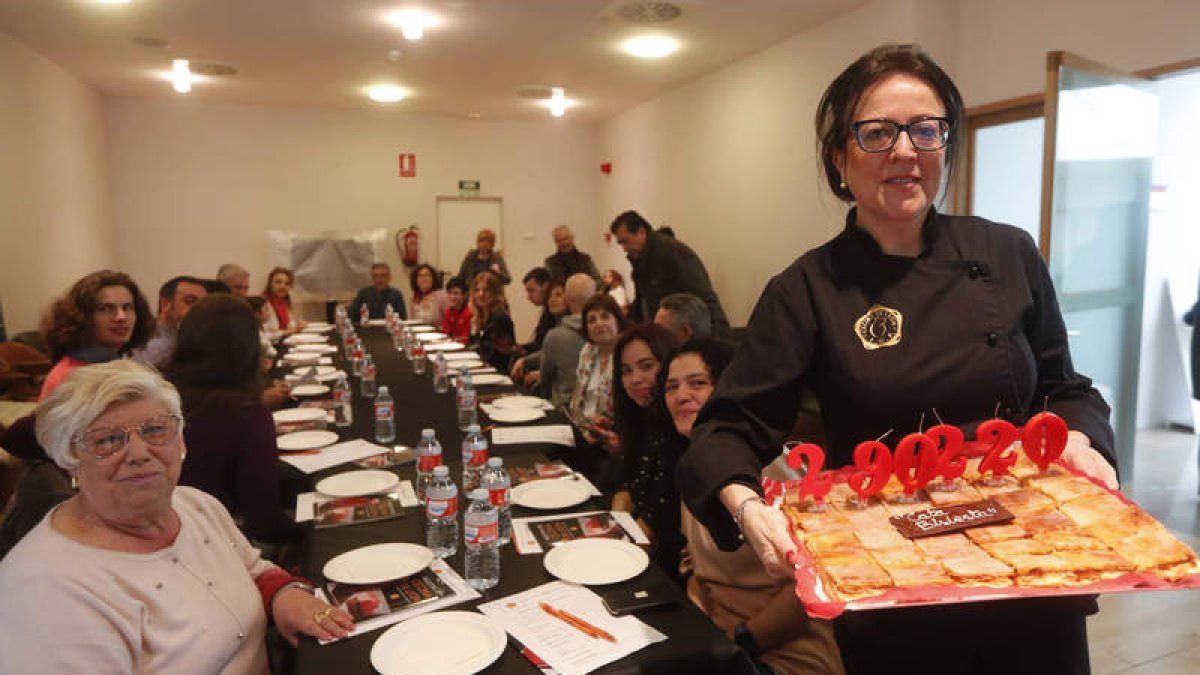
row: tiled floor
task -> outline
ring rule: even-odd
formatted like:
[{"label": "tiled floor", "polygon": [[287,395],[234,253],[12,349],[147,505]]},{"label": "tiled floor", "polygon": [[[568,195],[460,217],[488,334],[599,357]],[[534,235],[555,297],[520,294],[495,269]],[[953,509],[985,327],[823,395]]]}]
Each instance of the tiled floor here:
[{"label": "tiled floor", "polygon": [[[1098,675],[1167,675],[1200,673],[1200,590],[1185,591],[1117,594],[1101,596],[1100,613],[1088,619],[1093,674]],[[1197,496],[1197,439],[1192,433],[1152,430],[1138,433],[1134,482],[1125,492],[1196,550],[1200,544],[1200,500]]]}]

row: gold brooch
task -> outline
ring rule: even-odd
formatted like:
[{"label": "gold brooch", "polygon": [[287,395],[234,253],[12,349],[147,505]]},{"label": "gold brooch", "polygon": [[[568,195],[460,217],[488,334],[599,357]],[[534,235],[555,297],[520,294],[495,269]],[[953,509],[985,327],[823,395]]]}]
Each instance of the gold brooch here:
[{"label": "gold brooch", "polygon": [[903,316],[899,311],[879,304],[871,307],[855,321],[854,329],[864,348],[868,350],[872,350],[896,345],[901,341]]}]

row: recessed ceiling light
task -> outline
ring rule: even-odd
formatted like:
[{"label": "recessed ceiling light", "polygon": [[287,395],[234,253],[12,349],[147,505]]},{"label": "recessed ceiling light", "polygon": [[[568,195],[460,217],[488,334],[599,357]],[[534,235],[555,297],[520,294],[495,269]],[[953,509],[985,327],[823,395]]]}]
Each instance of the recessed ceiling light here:
[{"label": "recessed ceiling light", "polygon": [[386,103],[397,102],[405,98],[408,92],[402,87],[395,85],[373,85],[367,89],[368,97],[375,101]]},{"label": "recessed ceiling light", "polygon": [[424,29],[433,25],[436,21],[428,14],[419,10],[402,10],[393,13],[388,16],[389,21],[400,28],[404,37],[411,41],[421,40]]},{"label": "recessed ceiling light", "polygon": [[641,36],[624,41],[621,48],[628,54],[642,58],[663,58],[673,53],[678,49],[679,43],[675,39],[664,36]]},{"label": "recessed ceiling light", "polygon": [[130,2],[130,0],[95,0],[100,4],[126,4]]},{"label": "recessed ceiling light", "polygon": [[189,67],[189,61],[186,59],[174,59],[173,64],[171,78],[174,90],[179,93],[187,93],[191,91],[192,85],[194,78]]}]

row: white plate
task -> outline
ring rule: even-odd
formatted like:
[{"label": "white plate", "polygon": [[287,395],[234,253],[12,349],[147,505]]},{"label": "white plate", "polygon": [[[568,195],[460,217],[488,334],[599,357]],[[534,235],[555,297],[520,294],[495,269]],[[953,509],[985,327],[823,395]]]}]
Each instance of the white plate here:
[{"label": "white plate", "polygon": [[544,556],[543,562],[546,569],[553,575],[565,581],[585,585],[613,584],[633,578],[646,569],[649,561],[646,553],[639,547],[627,541],[598,537],[572,540],[556,546]]},{"label": "white plate", "polygon": [[478,353],[467,351],[462,352],[447,354],[445,358],[449,361],[468,360],[480,360],[481,358]]},{"label": "white plate", "polygon": [[455,372],[464,368],[469,369],[473,369],[483,367],[483,362],[475,359],[455,360],[449,360],[448,358],[447,363],[451,370]]},{"label": "white plate", "polygon": [[308,422],[326,419],[326,411],[321,408],[293,408],[274,411],[272,416],[276,423],[284,424],[289,423]]},{"label": "white plate", "polygon": [[411,331],[419,335],[431,333],[436,333],[436,329],[432,326],[426,325],[415,325],[410,328]]},{"label": "white plate", "polygon": [[317,353],[296,351],[292,350],[287,353],[282,357],[284,361],[296,363],[314,363],[320,359],[321,355]]},{"label": "white plate", "polygon": [[387,324],[386,319],[370,319],[366,322],[368,326],[386,326]]},{"label": "white plate", "polygon": [[326,342],[326,338],[322,335],[310,333],[298,333],[287,337],[282,341],[286,344],[291,345],[310,343],[321,343]]},{"label": "white plate", "polygon": [[333,324],[318,322],[307,324],[301,331],[302,334],[318,334],[328,332],[336,328]]},{"label": "white plate", "polygon": [[[330,382],[335,381],[340,377],[345,376],[344,372],[336,369],[332,372],[318,373],[315,377],[318,382]],[[300,381],[305,375],[300,374],[304,371],[298,371],[288,375],[284,378],[288,381],[293,383]]]},{"label": "white plate", "polygon": [[510,382],[507,376],[497,373],[481,373],[479,374],[472,374],[472,384],[477,385],[504,384],[509,384]]},{"label": "white plate", "polygon": [[298,385],[290,389],[290,393],[295,396],[320,396],[330,392],[330,386],[319,384],[306,384],[304,385]]},{"label": "white plate", "polygon": [[447,334],[439,332],[417,332],[416,336],[420,341],[429,342],[441,340],[448,338]]},{"label": "white plate", "polygon": [[469,675],[485,669],[500,657],[507,644],[506,632],[481,613],[465,611],[444,611],[415,617],[390,628],[377,639],[370,652],[371,665],[382,675]]},{"label": "white plate", "polygon": [[335,353],[339,350],[335,346],[326,344],[300,344],[292,347],[292,350],[300,353],[321,354],[328,354]]},{"label": "white plate", "polygon": [[591,496],[591,492],[586,482],[572,479],[547,479],[531,481],[513,488],[510,493],[512,502],[523,507],[547,510],[560,509],[578,505],[588,500]]},{"label": "white plate", "polygon": [[493,408],[491,413],[488,414],[489,419],[495,422],[510,423],[516,423],[527,422],[543,418],[545,417],[545,413],[542,409],[528,408],[521,408]]},{"label": "white plate", "polygon": [[505,409],[524,408],[543,409],[543,404],[547,402],[539,397],[523,395],[518,395],[514,396],[506,396],[495,399],[492,403],[492,407]]},{"label": "white plate", "polygon": [[294,374],[302,375],[308,373],[312,368],[316,368],[316,375],[320,376],[337,372],[338,368],[332,365],[317,365],[315,366],[298,366],[293,369]]},{"label": "white plate", "polygon": [[377,470],[353,470],[333,475],[319,481],[315,487],[316,491],[323,495],[336,498],[345,497],[353,497],[384,493],[390,491],[399,485],[399,479],[397,475],[389,471]]},{"label": "white plate", "polygon": [[406,326],[427,326],[426,322],[422,320],[418,319],[403,319],[400,323]]},{"label": "white plate", "polygon": [[280,435],[276,440],[278,449],[282,451],[302,451],[315,449],[327,446],[337,442],[339,437],[335,432],[323,430],[306,430]]},{"label": "white plate", "polygon": [[409,576],[429,566],[433,558],[432,551],[424,546],[408,543],[382,543],[363,547],[346,552],[329,560],[323,568],[323,574],[326,579],[339,583],[359,585],[381,583]]},{"label": "white plate", "polygon": [[450,341],[452,342],[442,342],[432,343],[424,346],[426,351],[455,351],[464,349],[464,345],[460,343]]}]

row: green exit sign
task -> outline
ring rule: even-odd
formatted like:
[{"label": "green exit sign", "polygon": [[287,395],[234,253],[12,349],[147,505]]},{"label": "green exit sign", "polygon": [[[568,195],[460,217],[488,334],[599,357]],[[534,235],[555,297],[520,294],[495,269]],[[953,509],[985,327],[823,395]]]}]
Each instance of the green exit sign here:
[{"label": "green exit sign", "polygon": [[476,180],[460,180],[458,183],[460,194],[460,196],[469,197],[480,196],[480,181]]}]

